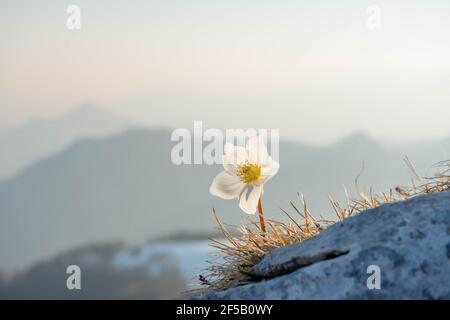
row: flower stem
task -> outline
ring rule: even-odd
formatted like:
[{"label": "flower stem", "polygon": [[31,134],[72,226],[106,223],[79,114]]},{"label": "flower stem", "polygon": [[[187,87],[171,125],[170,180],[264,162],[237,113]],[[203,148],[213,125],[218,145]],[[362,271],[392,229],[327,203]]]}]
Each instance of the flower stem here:
[{"label": "flower stem", "polygon": [[263,213],[262,206],[261,198],[260,196],[258,203],[258,209],[260,224],[260,229],[262,234],[264,235],[266,232],[265,222]]}]

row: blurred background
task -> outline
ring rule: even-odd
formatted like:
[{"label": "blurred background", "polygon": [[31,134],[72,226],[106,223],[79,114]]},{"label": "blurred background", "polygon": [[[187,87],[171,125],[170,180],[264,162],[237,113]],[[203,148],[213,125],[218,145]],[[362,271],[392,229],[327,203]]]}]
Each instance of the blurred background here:
[{"label": "blurred background", "polygon": [[[200,286],[197,277],[214,257],[214,250],[208,246],[208,236],[219,236],[210,208],[215,207],[223,222],[240,225],[245,219],[236,202],[212,197],[208,191],[211,181],[221,169],[220,165],[174,165],[171,161],[171,131],[177,128],[192,130],[195,119],[203,121],[204,128],[280,129],[280,172],[265,188],[264,203],[266,216],[285,219],[280,209],[289,209],[289,201],[299,202],[297,192],[303,192],[316,217],[333,218],[327,195],[344,200],[344,185],[351,194],[373,187],[374,191],[410,184],[412,178],[404,161],[406,155],[422,177],[435,173],[434,163],[450,157],[450,1],[276,1],[136,0],[0,1],[0,298],[137,299],[177,298],[182,291]],[[82,290],[66,289],[66,267],[79,264],[82,272]],[[73,13],[66,10],[71,4],[79,8],[80,29],[66,26]]]}]

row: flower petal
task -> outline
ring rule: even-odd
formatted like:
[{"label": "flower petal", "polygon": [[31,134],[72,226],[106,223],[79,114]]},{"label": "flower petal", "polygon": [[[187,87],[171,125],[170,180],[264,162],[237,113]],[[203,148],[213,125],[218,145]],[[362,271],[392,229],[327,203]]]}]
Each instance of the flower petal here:
[{"label": "flower petal", "polygon": [[247,151],[249,155],[250,160],[255,163],[264,163],[266,162],[269,155],[266,147],[264,143],[263,138],[262,136],[256,135],[258,136],[253,136],[248,139],[246,146]]},{"label": "flower petal", "polygon": [[257,183],[255,185],[262,186],[269,180],[278,172],[279,168],[279,163],[275,161],[269,156],[267,161],[266,162],[266,163],[261,165],[261,177]]},{"label": "flower petal", "polygon": [[221,198],[225,199],[229,199],[238,198],[241,193],[244,186],[237,176],[232,175],[225,171],[220,172],[214,179],[210,187],[210,193]]},{"label": "flower petal", "polygon": [[229,143],[226,143],[224,147],[223,165],[225,170],[226,171],[234,176],[236,171],[236,166],[243,163],[247,160],[247,152],[245,148],[239,146],[235,146]]},{"label": "flower petal", "polygon": [[240,196],[239,203],[240,208],[246,213],[249,214],[254,214],[256,211],[257,205],[262,192],[262,188],[261,186],[257,186],[249,185],[249,186],[245,188],[242,192]]},{"label": "flower petal", "polygon": [[279,167],[279,163],[275,161],[270,157],[268,157],[268,160],[263,164],[261,168],[261,172],[263,176],[273,176],[278,173]]}]

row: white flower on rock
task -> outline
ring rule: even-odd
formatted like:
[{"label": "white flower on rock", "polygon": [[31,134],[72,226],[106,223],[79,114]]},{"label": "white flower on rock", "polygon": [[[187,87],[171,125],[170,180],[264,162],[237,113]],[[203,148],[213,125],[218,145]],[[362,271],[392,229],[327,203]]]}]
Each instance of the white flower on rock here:
[{"label": "white flower on rock", "polygon": [[210,193],[224,199],[231,199],[238,198],[240,207],[246,214],[255,214],[257,206],[263,190],[264,184],[278,172],[279,164],[271,158],[267,151],[266,147],[261,136],[254,136],[249,138],[245,148],[226,143],[224,148],[223,165],[225,170],[218,174],[213,181],[210,189]]}]

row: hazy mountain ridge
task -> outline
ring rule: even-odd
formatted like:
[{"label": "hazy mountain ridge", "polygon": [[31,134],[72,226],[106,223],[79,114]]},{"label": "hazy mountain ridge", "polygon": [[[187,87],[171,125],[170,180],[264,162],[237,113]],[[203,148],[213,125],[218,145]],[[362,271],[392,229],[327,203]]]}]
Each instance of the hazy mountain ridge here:
[{"label": "hazy mountain ridge", "polygon": [[[240,224],[244,214],[240,212],[236,201],[226,201],[209,195],[209,185],[216,174],[221,170],[221,166],[191,165],[175,166],[170,160],[171,147],[176,143],[170,142],[170,132],[162,130],[133,129],[107,138],[80,140],[57,154],[41,160],[13,178],[0,184],[0,267],[9,268],[26,265],[34,261],[83,244],[101,241],[122,240],[137,242],[178,232],[207,232],[216,226],[210,210],[214,206],[225,222]],[[266,187],[263,202],[267,216],[283,217],[278,207],[288,208],[290,200],[298,201],[296,191],[303,191],[315,215],[331,213],[327,197],[330,194],[338,198],[343,195],[343,184],[351,190],[354,185],[354,178],[359,174],[364,163],[365,168],[359,182],[372,186],[375,190],[384,189],[409,182],[409,174],[402,161],[404,155],[399,148],[394,152],[387,152],[380,146],[363,135],[359,134],[325,147],[314,147],[291,143],[282,143],[280,147],[280,172]],[[439,160],[431,151],[424,155],[419,145],[416,152],[408,155],[420,172]]]},{"label": "hazy mountain ridge", "polygon": [[[123,243],[108,243],[88,245],[66,251],[50,258],[36,263],[22,272],[17,273],[8,279],[0,279],[0,299],[147,299],[174,298],[179,291],[186,288],[186,278],[181,271],[180,265],[171,254],[163,253],[157,251],[151,252],[143,259],[137,263],[128,263],[122,257],[128,255],[131,259],[140,252],[135,248],[133,253]],[[69,276],[66,272],[67,266],[76,265],[80,267],[81,272],[80,276],[81,290],[67,290],[66,281]],[[147,248],[151,248],[151,244],[147,244],[138,249],[142,251]]]},{"label": "hazy mountain ridge", "polygon": [[83,105],[66,114],[53,119],[38,120],[34,120],[18,127],[12,127],[0,128],[0,148],[2,155],[0,158],[0,181],[12,176],[36,161],[59,151],[71,143],[83,137],[100,137],[109,135],[122,130],[129,126],[129,122],[110,113],[94,107],[90,105]]}]

